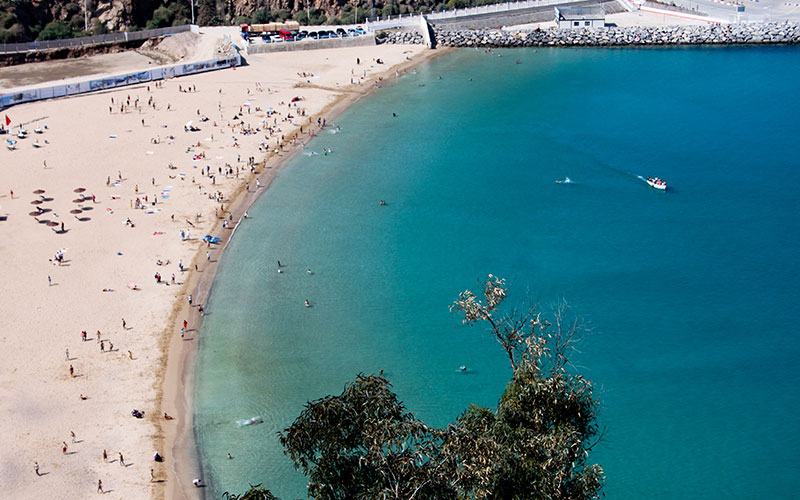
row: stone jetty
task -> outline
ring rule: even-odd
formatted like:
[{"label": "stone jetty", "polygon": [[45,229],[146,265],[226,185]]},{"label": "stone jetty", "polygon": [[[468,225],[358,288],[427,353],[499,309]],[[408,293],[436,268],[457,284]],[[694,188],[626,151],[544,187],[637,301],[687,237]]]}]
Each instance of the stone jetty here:
[{"label": "stone jetty", "polygon": [[[726,45],[749,44],[800,44],[800,24],[788,22],[776,23],[704,25],[645,27],[616,27],[509,31],[505,30],[434,30],[437,45],[448,47],[484,47],[499,48],[555,46],[646,46],[669,45]],[[378,43],[407,44],[424,44],[422,35],[416,30],[388,32]]]}]

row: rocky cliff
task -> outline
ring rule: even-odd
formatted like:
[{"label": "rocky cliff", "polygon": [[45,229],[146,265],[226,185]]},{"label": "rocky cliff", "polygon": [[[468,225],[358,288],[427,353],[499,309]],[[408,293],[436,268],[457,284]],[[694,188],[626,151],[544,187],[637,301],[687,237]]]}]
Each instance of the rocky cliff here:
[{"label": "rocky cliff", "polygon": [[[433,10],[441,7],[442,0],[192,0],[156,0],[86,0],[86,13],[82,0],[0,0],[0,43],[4,43],[63,38],[110,32],[185,24],[191,21],[193,4],[195,23],[202,25],[227,25],[245,22],[264,22],[294,18],[304,24],[311,24],[332,24],[361,22],[371,13],[375,16]],[[498,0],[447,0],[445,5],[462,7],[471,4],[493,3]]]}]

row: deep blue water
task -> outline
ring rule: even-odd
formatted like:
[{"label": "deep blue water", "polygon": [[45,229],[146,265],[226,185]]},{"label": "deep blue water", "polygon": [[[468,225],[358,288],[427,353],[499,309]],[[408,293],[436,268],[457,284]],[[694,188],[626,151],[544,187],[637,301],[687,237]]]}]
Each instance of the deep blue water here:
[{"label": "deep blue water", "polygon": [[[795,374],[800,345],[796,331],[800,244],[797,139],[800,48],[724,48],[515,50],[493,55],[468,49],[440,57],[381,89],[336,120],[342,132],[320,134],[307,150],[334,149],[330,156],[300,156],[284,169],[237,233],[225,255],[200,337],[196,412],[200,450],[215,494],[244,491],[249,484],[263,483],[284,499],[304,496],[305,483],[282,452],[276,433],[290,425],[306,401],[339,392],[357,373],[384,370],[407,407],[432,426],[452,422],[469,403],[494,406],[511,374],[504,353],[480,327],[466,328],[447,309],[458,293],[492,273],[509,279],[510,301],[539,300],[544,308],[563,297],[592,326],[573,361],[597,387],[607,434],[592,456],[607,472],[607,498],[794,498],[800,470],[800,405]],[[670,190],[656,193],[637,176],[665,177]],[[259,416],[262,425],[238,427],[235,421]],[[471,368],[467,375],[454,371],[462,364]],[[554,183],[568,176],[573,184]]]}]

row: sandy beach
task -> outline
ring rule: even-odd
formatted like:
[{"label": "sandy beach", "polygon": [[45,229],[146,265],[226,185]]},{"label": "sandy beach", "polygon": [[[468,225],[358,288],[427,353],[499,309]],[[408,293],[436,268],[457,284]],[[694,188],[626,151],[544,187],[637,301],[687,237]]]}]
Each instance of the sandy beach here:
[{"label": "sandy beach", "polygon": [[[203,476],[194,461],[186,390],[202,305],[213,281],[213,273],[226,239],[248,205],[265,189],[283,162],[326,122],[330,125],[337,112],[374,89],[376,83],[435,53],[418,46],[377,46],[249,56],[243,67],[66,98],[19,105],[6,110],[14,134],[22,123],[28,134],[13,151],[3,147],[0,174],[0,253],[5,273],[2,281],[0,403],[4,431],[13,438],[0,452],[0,487],[7,498],[42,498],[51,494],[80,499],[101,489],[110,498],[192,498],[200,496],[190,479]],[[207,244],[201,240],[207,233],[222,238],[219,244]],[[153,460],[156,452],[165,458],[161,463]],[[140,419],[131,414],[134,409],[144,413]],[[199,130],[186,131],[188,121]]]}]

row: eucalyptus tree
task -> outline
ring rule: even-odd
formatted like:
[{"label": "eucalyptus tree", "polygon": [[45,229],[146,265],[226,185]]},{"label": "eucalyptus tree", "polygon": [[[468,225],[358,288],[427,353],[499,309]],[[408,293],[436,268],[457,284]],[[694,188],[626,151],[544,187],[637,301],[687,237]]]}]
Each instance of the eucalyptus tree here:
[{"label": "eucalyptus tree", "polygon": [[[584,327],[579,319],[571,318],[566,302],[558,304],[550,321],[534,306],[503,309],[507,294],[506,280],[490,275],[483,285],[483,301],[470,291],[462,292],[450,309],[464,314],[464,324],[485,323],[508,356],[514,373],[495,409],[471,405],[451,424],[441,429],[429,427],[406,410],[383,375],[358,375],[340,394],[309,402],[293,424],[280,434],[281,443],[297,469],[307,475],[309,497],[321,500],[377,499],[508,500],[582,500],[600,497],[604,480],[602,467],[589,461],[589,453],[602,436],[597,421],[598,404],[592,383],[574,372],[568,357]],[[261,488],[258,496],[231,497],[231,500],[274,500],[270,492]]]}]

